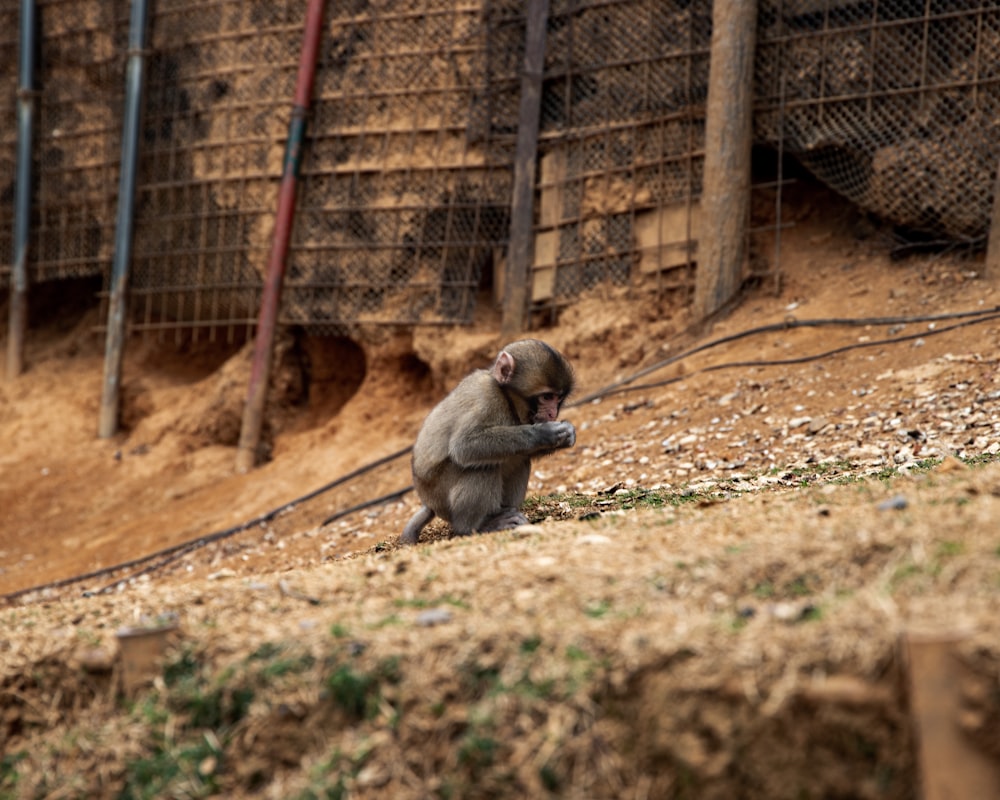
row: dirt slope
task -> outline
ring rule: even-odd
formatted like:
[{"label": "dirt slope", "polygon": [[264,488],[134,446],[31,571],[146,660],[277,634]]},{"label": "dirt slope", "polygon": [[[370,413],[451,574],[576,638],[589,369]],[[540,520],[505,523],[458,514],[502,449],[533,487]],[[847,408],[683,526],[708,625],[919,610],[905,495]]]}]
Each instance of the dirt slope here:
[{"label": "dirt slope", "polygon": [[[931,627],[971,630],[962,651],[971,673],[969,734],[996,759],[1000,646],[995,618],[999,573],[1000,321],[967,318],[853,327],[786,328],[716,346],[636,381],[681,380],[575,406],[565,414],[579,429],[578,447],[537,463],[530,491],[534,528],[455,541],[436,523],[417,549],[398,550],[394,539],[417,502],[411,497],[323,525],[338,510],[409,484],[404,458],[231,537],[176,558],[143,576],[129,570],[19,597],[4,613],[0,789],[14,796],[44,796],[59,786],[64,796],[526,796],[911,797],[918,778],[897,638],[903,630]],[[361,342],[286,341],[269,414],[270,461],[250,475],[232,474],[247,366],[245,346],[138,341],[126,351],[124,432],[111,442],[94,438],[103,354],[91,311],[37,327],[29,336],[28,373],[0,389],[0,588],[11,592],[116,564],[244,522],[411,442],[426,411],[466,370],[487,363],[499,343],[484,330],[384,333]],[[575,360],[582,397],[693,345],[781,320],[933,315],[988,310],[1000,304],[998,286],[978,277],[982,259],[935,255],[890,262],[884,237],[859,239],[860,221],[829,197],[805,200],[783,242],[781,293],[751,292],[734,312],[695,336],[682,312],[622,298],[594,298],[566,311],[558,326],[538,332]],[[116,629],[164,614],[176,615],[183,635],[161,679],[135,705],[115,698]],[[825,358],[770,367],[743,362],[788,360],[858,345]]]}]

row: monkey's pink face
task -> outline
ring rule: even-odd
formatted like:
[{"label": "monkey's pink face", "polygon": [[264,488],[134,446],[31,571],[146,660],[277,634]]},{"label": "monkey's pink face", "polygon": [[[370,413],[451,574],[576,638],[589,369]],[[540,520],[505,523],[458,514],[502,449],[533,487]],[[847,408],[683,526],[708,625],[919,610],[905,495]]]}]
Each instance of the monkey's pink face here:
[{"label": "monkey's pink face", "polygon": [[536,396],[537,406],[533,421],[537,423],[550,421],[554,421],[557,419],[562,400],[561,396],[554,392],[545,392]]}]

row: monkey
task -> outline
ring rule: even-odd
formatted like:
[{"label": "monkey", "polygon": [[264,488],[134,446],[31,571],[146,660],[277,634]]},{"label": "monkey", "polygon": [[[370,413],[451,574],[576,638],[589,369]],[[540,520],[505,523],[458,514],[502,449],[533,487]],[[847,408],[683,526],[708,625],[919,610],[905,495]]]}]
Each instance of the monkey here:
[{"label": "monkey", "polygon": [[423,504],[406,525],[400,540],[405,544],[417,544],[421,529],[437,515],[448,522],[456,535],[502,530],[528,523],[520,508],[527,491],[532,458],[576,445],[576,430],[570,422],[557,420],[562,404],[574,388],[574,373],[567,359],[544,341],[526,338],[503,347],[490,369],[480,369],[467,376],[427,415],[413,447],[411,465],[415,489]]}]

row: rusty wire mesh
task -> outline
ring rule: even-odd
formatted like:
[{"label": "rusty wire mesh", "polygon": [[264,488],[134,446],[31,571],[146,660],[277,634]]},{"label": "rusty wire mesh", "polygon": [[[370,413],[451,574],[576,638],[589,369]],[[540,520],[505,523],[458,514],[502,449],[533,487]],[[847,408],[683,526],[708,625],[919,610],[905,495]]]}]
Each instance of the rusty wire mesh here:
[{"label": "rusty wire mesh", "polygon": [[318,68],[310,146],[306,157],[282,315],[283,322],[334,328],[356,323],[451,323],[471,321],[480,285],[491,280],[494,251],[506,241],[509,224],[512,126],[516,126],[517,100],[516,64],[523,37],[523,21],[514,5],[459,4],[451,0],[385,1],[330,4],[328,30]]},{"label": "rusty wire mesh", "polygon": [[[503,272],[525,32],[525,7],[521,0],[352,0],[327,7],[281,320],[332,332],[355,324],[468,322],[494,274]],[[852,201],[902,226],[963,239],[982,237],[987,229],[995,170],[1000,0],[760,0],[755,78],[755,134],[757,142],[784,148]],[[532,294],[536,307],[558,307],[588,292],[617,286],[685,293],[694,284],[712,6],[710,0],[551,0],[541,109]],[[305,13],[302,2],[158,0],[151,20],[130,299],[134,327],[250,331],[254,323],[270,244]],[[113,248],[128,22],[127,0],[42,0],[30,267],[32,280],[107,274]],[[11,253],[17,59],[0,61],[1,247]],[[0,44],[16,52],[18,2],[0,0]],[[5,257],[0,286],[10,278]]]},{"label": "rusty wire mesh", "polygon": [[[786,149],[831,187],[862,207],[900,226],[959,240],[985,237],[989,223],[999,143],[996,133],[1000,112],[1000,3],[995,0],[762,0],[759,13],[756,71],[756,137],[772,145],[782,138]],[[783,130],[777,122],[782,105],[785,119]]]},{"label": "rusty wire mesh", "polygon": [[140,157],[130,298],[131,318],[135,328],[208,330],[210,337],[221,331],[231,338],[255,326],[263,275],[270,248],[279,179],[302,38],[304,4],[297,2],[267,2],[158,0],[152,20]]},{"label": "rusty wire mesh", "polygon": [[[112,249],[119,165],[122,98],[121,88],[128,29],[128,5],[126,1],[81,3],[74,0],[40,0],[37,10],[40,43],[36,69],[33,176],[34,186],[29,243],[30,274],[33,282],[101,275],[110,261]],[[7,0],[0,7],[0,79],[4,91],[0,100],[0,172],[4,194],[0,209],[0,245],[3,249],[0,285],[8,283],[12,248],[14,166],[17,134],[16,115],[18,76],[19,3]]]},{"label": "rusty wire mesh", "polygon": [[693,283],[704,146],[704,121],[711,28],[711,3],[676,0],[553,0],[549,21],[543,94],[532,299],[538,304],[559,306],[598,286],[616,285],[688,292]]}]

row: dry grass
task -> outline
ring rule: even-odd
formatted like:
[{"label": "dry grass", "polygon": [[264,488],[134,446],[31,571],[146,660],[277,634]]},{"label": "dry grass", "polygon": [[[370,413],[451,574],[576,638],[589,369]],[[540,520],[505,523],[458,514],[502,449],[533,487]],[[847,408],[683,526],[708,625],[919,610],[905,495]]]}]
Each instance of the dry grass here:
[{"label": "dry grass", "polygon": [[[382,548],[320,567],[247,579],[148,582],[122,594],[36,604],[4,610],[2,792],[13,797],[196,797],[209,795],[283,797],[799,797],[804,796],[913,797],[916,772],[896,639],[903,630],[932,627],[974,630],[965,653],[986,687],[977,730],[985,742],[1000,720],[996,594],[1000,584],[1000,464],[958,469],[952,462],[923,474],[705,497],[701,501],[626,511],[586,507],[605,510],[598,518],[545,523],[505,533],[439,541],[409,549]],[[115,691],[115,675],[106,672],[119,626],[168,612],[178,614],[184,632],[152,687],[127,700]],[[564,496],[532,510],[535,517],[571,504]]]}]

